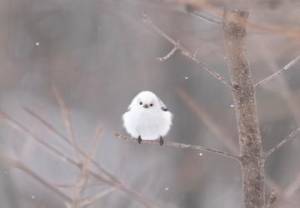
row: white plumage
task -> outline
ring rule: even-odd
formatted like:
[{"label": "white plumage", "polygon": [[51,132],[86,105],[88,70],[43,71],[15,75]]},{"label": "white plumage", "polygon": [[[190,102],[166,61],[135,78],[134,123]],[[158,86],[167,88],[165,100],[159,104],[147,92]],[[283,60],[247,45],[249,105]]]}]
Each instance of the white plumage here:
[{"label": "white plumage", "polygon": [[143,91],[136,95],[129,106],[128,111],[124,113],[123,118],[124,126],[127,132],[133,137],[138,139],[139,143],[143,140],[153,140],[160,139],[160,144],[163,145],[163,137],[167,134],[170,129],[172,122],[172,115],[164,104],[153,92],[147,91]]}]

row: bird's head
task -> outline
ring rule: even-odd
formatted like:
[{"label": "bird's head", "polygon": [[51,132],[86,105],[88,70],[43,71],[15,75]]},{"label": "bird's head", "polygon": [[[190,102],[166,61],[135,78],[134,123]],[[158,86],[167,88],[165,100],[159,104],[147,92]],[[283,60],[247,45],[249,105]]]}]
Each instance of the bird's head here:
[{"label": "bird's head", "polygon": [[136,95],[136,96],[133,100],[131,104],[130,103],[130,108],[134,108],[146,110],[152,110],[159,109],[161,108],[161,104],[159,99],[153,92],[149,91],[143,91]]}]

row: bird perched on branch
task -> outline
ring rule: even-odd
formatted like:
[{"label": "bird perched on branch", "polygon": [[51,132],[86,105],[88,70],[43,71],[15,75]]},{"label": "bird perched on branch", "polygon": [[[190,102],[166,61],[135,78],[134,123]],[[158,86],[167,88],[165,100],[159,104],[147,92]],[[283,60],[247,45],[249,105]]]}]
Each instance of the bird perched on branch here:
[{"label": "bird perched on branch", "polygon": [[131,103],[128,108],[128,110],[123,116],[123,120],[124,126],[126,130],[133,138],[137,138],[139,144],[144,140],[153,140],[160,139],[160,145],[163,145],[164,142],[163,137],[167,134],[170,129],[172,122],[172,115],[169,111],[165,104],[152,92],[148,91],[142,91],[134,97]]}]

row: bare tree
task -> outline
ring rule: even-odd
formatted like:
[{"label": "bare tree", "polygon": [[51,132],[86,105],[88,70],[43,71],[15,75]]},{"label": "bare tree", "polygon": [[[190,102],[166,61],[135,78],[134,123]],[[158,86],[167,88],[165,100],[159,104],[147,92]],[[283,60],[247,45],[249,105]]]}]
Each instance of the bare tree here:
[{"label": "bare tree", "polygon": [[[298,43],[300,35],[298,26],[291,23],[299,16],[292,7],[300,6],[292,1],[269,0],[263,3],[256,1],[246,3],[233,0],[194,1],[190,0],[138,1],[134,0],[114,1],[102,0],[88,1],[56,1],[44,5],[29,1],[2,3],[4,28],[0,41],[5,49],[0,51],[0,57],[3,62],[0,72],[1,98],[0,118],[3,122],[0,159],[0,184],[3,174],[10,177],[3,187],[19,185],[20,191],[8,191],[14,194],[10,199],[13,208],[20,204],[25,207],[58,207],[76,208],[105,206],[110,208],[127,207],[165,208],[192,207],[220,200],[219,192],[232,189],[232,195],[223,197],[237,207],[254,208],[298,207],[300,203],[296,196],[300,187],[300,174],[295,174],[297,167],[285,172],[294,178],[284,183],[269,173],[268,161],[275,163],[292,163],[291,159],[285,159],[279,152],[284,151],[287,158],[292,151],[283,150],[298,137],[300,126],[288,125],[287,133],[275,128],[290,120],[299,120],[297,91],[289,89],[288,77],[295,89],[297,76],[291,75],[300,60]],[[145,141],[140,145],[121,130],[121,115],[132,95],[145,88],[156,90],[164,95],[169,102],[174,101],[175,125],[176,131],[167,138],[161,148],[158,141]],[[275,45],[278,41],[288,41],[277,46],[283,50],[270,65],[276,69],[269,75],[259,63],[261,59],[253,51],[253,37]],[[284,83],[283,95],[292,111],[292,117],[280,107],[261,110],[261,93],[272,92],[280,100],[280,88],[275,88],[277,77]],[[206,189],[213,189],[214,173],[209,166],[222,176],[222,185],[203,195]],[[270,134],[263,128],[266,123],[274,128]],[[265,112],[275,116],[264,123]],[[31,191],[40,194],[40,202]],[[234,188],[223,185],[228,184],[238,184]],[[281,9],[290,13],[283,17]],[[279,10],[273,8],[280,4],[284,5]],[[267,102],[269,98],[264,95],[263,102]],[[182,118],[176,118],[176,112],[181,114]],[[233,10],[233,6],[246,9]],[[178,25],[176,18],[182,20]]]}]

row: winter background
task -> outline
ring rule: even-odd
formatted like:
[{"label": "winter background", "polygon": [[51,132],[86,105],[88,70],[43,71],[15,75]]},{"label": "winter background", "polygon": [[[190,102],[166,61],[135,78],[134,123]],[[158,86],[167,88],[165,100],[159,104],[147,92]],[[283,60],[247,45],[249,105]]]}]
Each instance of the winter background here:
[{"label": "winter background", "polygon": [[[186,208],[242,208],[242,192],[240,168],[236,162],[210,153],[168,148],[155,145],[140,145],[117,139],[115,133],[125,134],[121,118],[131,100],[141,90],[152,90],[163,100],[174,115],[173,127],[165,140],[210,147],[238,154],[239,149],[234,109],[230,90],[209,75],[201,66],[177,51],[165,61],[160,61],[157,57],[164,57],[174,46],[143,21],[145,14],[161,29],[196,55],[202,63],[223,76],[225,80],[229,80],[222,25],[211,20],[222,21],[222,16],[213,15],[211,11],[217,9],[242,7],[249,9],[251,22],[260,25],[264,25],[265,29],[248,26],[247,53],[255,83],[262,80],[285,66],[300,55],[300,2],[296,0],[273,0],[257,1],[219,0],[203,1],[211,6],[200,9],[200,14],[210,19],[201,18],[195,11],[187,11],[184,1],[108,0],[0,0],[0,111],[4,113],[0,120],[0,155],[13,161],[2,160],[0,164],[0,201],[3,208],[30,208],[71,207],[67,197],[74,197],[80,200],[90,199],[91,203],[82,207],[133,208],[142,207]],[[268,150],[300,126],[300,60],[282,74],[258,87],[256,96],[264,149]],[[282,208],[299,208],[300,180],[300,134],[297,139],[287,144],[269,158],[266,164],[266,183],[280,193],[278,202]],[[75,161],[89,162],[88,157],[83,157],[69,144],[63,141],[62,137],[71,137],[72,130],[78,147],[88,153],[95,152],[95,160],[106,171],[125,186],[106,182],[84,173],[84,169],[73,166],[65,157],[51,151],[36,139],[54,147]],[[27,111],[36,113],[60,133],[56,133]],[[97,127],[102,129],[96,146],[94,137]],[[101,176],[106,177],[104,173],[92,165],[86,165]],[[63,99],[66,106],[65,111],[60,105]],[[19,123],[12,123],[7,116]]]}]

